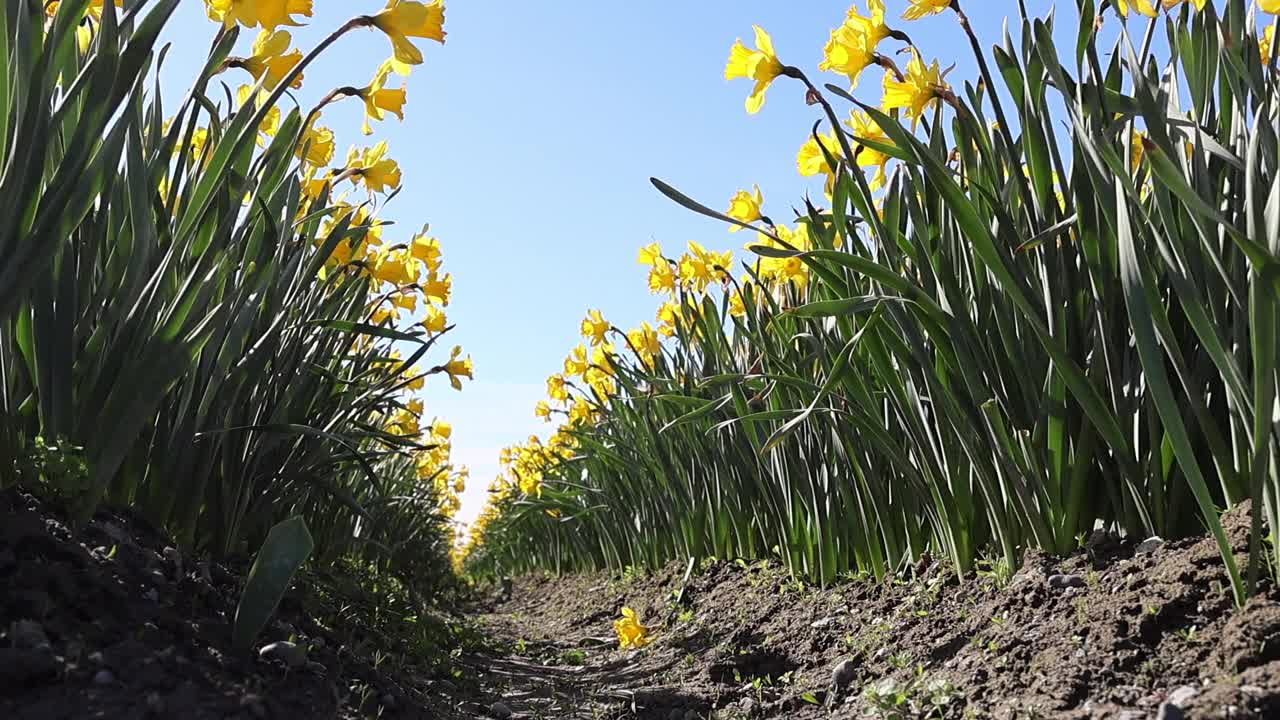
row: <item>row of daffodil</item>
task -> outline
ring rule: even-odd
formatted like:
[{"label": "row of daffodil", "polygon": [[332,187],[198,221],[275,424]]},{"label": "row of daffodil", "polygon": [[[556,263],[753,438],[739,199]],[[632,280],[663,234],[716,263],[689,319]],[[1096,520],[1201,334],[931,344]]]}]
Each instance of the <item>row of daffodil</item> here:
[{"label": "row of daffodil", "polygon": [[[503,449],[500,459],[505,471],[489,486],[490,499],[463,542],[454,549],[454,562],[460,569],[484,544],[487,530],[516,499],[540,497],[545,480],[555,475],[558,464],[572,457],[577,449],[576,432],[601,418],[617,392],[616,371],[628,356],[652,371],[663,356],[663,339],[678,336],[678,329],[692,323],[703,306],[699,298],[715,285],[725,289],[728,315],[741,318],[761,303],[745,301],[766,292],[781,302],[803,300],[811,267],[796,255],[761,255],[748,265],[744,277],[734,278],[734,254],[709,250],[692,241],[679,258],[668,258],[657,243],[641,248],[638,260],[648,267],[649,291],[665,296],[654,321],[624,332],[610,324],[599,310],[589,310],[580,327],[585,341],[572,349],[562,371],[547,378],[548,398],[537,403],[535,415],[549,422],[559,415],[565,420],[545,442],[535,434],[524,443]],[[866,14],[855,1],[841,25],[830,32],[819,68],[846,76],[850,90],[856,89],[865,70],[874,65],[884,69],[881,106],[885,113],[906,115],[914,128],[938,102],[955,101],[938,60],[927,63],[906,34],[888,25],[885,0],[870,0]],[[811,134],[796,155],[801,176],[824,176],[828,196],[836,176],[832,161],[842,162],[850,149],[857,165],[876,169],[867,184],[872,192],[886,187],[893,143],[869,112],[854,110],[845,122],[847,128]],[[724,74],[727,80],[746,78],[756,83],[745,103],[748,114],[762,110],[768,88],[778,77],[790,77],[807,83],[811,99],[821,96],[801,71],[780,61],[769,32],[755,25],[755,49],[738,40],[732,46]],[[762,221],[770,232],[758,232],[747,249],[813,250],[808,223],[779,224],[765,214],[763,191],[755,186],[735,192],[723,214],[740,224],[730,227],[733,233]],[[1186,2],[1201,10],[1208,0],[1146,0],[1112,0],[1112,6],[1120,15],[1156,16],[1161,6],[1167,11]],[[968,25],[958,0],[911,0],[901,17],[912,21],[952,10]],[[879,48],[888,39],[906,43],[910,58],[903,70]],[[1261,39],[1263,60],[1269,61],[1275,28],[1272,24]],[[1261,0],[1263,11],[1280,13],[1280,0]],[[609,336],[618,337],[629,354],[623,356]],[[1142,152],[1141,133],[1135,133],[1134,154]],[[558,518],[561,512],[553,508],[544,512]]]},{"label": "row of daffodil", "polygon": [[[325,272],[365,273],[371,279],[367,322],[375,326],[397,328],[411,322],[431,339],[451,330],[446,314],[452,293],[452,276],[444,272],[441,242],[424,230],[401,243],[384,240],[384,223],[376,217],[386,199],[401,188],[402,171],[385,140],[366,147],[351,146],[343,163],[334,165],[337,143],[335,132],[319,122],[325,106],[346,98],[358,98],[365,106],[364,135],[374,133],[374,123],[393,115],[403,121],[407,99],[407,79],[413,67],[425,61],[413,37],[445,42],[444,1],[389,0],[382,12],[354,17],[307,57],[293,45],[293,36],[281,26],[296,26],[313,14],[313,0],[204,0],[208,17],[228,27],[260,28],[248,55],[228,57],[221,69],[246,71],[254,83],[240,86],[236,97],[242,105],[270,103],[282,85],[295,90],[303,87],[305,66],[317,52],[350,30],[368,27],[383,32],[392,42],[392,52],[363,87],[343,86],[330,90],[308,114],[306,126],[296,152],[305,200],[299,208],[299,219],[322,212],[325,218],[315,243],[322,246],[340,227],[346,233],[327,258]],[[431,375],[445,375],[455,390],[474,375],[473,360],[455,345],[446,362],[426,370],[416,365],[406,367],[398,350],[390,349],[385,367],[401,372],[399,380],[405,395],[385,417],[383,432],[414,442],[416,471],[420,481],[433,484],[443,512],[450,517],[458,510],[468,474],[466,467],[455,467],[450,459],[452,426],[439,418],[424,427],[424,403],[418,395]],[[281,108],[271,104],[259,129],[262,146],[280,129]],[[208,158],[208,130],[199,127],[191,137],[192,156]],[[351,190],[364,191],[367,197],[350,199]]]}]

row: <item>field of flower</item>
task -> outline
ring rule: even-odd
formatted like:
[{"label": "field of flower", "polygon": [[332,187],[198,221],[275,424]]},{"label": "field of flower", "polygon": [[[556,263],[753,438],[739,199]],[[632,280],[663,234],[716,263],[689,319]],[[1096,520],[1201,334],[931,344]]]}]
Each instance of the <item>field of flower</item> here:
[{"label": "field of flower", "polygon": [[[475,372],[447,314],[454,286],[440,238],[392,225],[385,212],[402,189],[402,168],[378,128],[405,115],[412,74],[446,38],[444,0],[387,0],[381,11],[353,15],[307,49],[289,31],[316,17],[314,0],[205,0],[210,48],[178,103],[160,89],[161,35],[180,0],[5,0],[0,3],[0,537],[0,688],[52,716],[65,694],[156,714],[148,680],[101,659],[124,644],[149,663],[202,643],[202,696],[187,696],[188,708],[224,701],[256,717],[340,708],[352,717],[390,714],[412,686],[423,713],[437,694],[458,714],[515,715],[495,695],[567,708],[557,682],[609,709],[678,664],[689,692],[643,697],[651,709],[711,714],[787,677],[769,712],[781,718],[866,681],[862,701],[934,702],[922,661],[894,695],[872,680],[912,672],[912,660],[868,652],[889,614],[932,659],[938,624],[982,691],[1087,705],[1093,677],[1116,707],[1164,702],[1170,681],[1151,678],[1144,698],[1123,694],[1145,672],[1133,658],[1166,655],[1178,683],[1202,678],[1197,632],[1212,627],[1224,674],[1273,665],[1265,701],[1280,709],[1279,633],[1280,397],[1280,0],[1076,0],[1069,13],[1040,15],[1008,2],[1008,30],[993,47],[971,27],[977,0],[865,0],[836,15],[818,68],[787,65],[789,40],[758,27],[729,48],[722,79],[742,85],[748,116],[764,112],[771,87],[797,85],[814,124],[796,129],[798,173],[814,179],[814,193],[787,206],[752,184],[709,204],[656,177],[652,186],[677,206],[728,226],[743,248],[642,246],[637,258],[658,306],[653,319],[624,330],[594,307],[533,411],[551,430],[505,449],[481,515],[463,534],[456,522],[469,472],[452,458],[452,425],[427,410],[430,393],[459,391]],[[494,648],[463,652],[461,601],[492,637],[526,652],[526,634],[551,655],[492,669]],[[386,39],[384,56],[351,59],[352,77],[317,77],[314,63],[359,32]],[[1044,691],[1035,662],[1071,655],[1091,629],[1102,649]],[[363,136],[340,154],[332,107],[364,106]],[[954,22],[951,48],[916,46],[913,21]],[[589,673],[563,672],[546,693],[538,678],[607,644]],[[1055,625],[1017,656],[1009,614],[1026,627]],[[117,588],[119,613],[76,605],[96,588]],[[945,67],[960,48],[972,54],[972,78]],[[845,590],[878,611],[870,619],[849,613]],[[270,675],[276,706],[249,692]],[[614,637],[557,638],[598,625]],[[959,716],[950,691],[936,716]],[[1003,594],[1018,571],[1029,590]],[[612,670],[637,667],[624,689]],[[987,674],[989,655],[1014,670]]]},{"label": "field of flower", "polygon": [[[312,16],[312,0],[206,0],[211,44],[202,70],[176,107],[164,107],[155,76],[163,59],[156,40],[179,1],[17,0],[0,5],[0,192],[5,220],[0,230],[0,481],[42,488],[65,501],[81,525],[102,505],[128,506],[190,551],[222,558],[262,554],[292,569],[308,555],[315,568],[343,559],[374,567],[426,597],[451,580],[447,554],[467,470],[450,462],[450,424],[425,415],[420,390],[460,389],[473,372],[471,358],[447,343],[452,276],[445,269],[441,242],[427,232],[392,232],[378,216],[401,188],[401,170],[385,143],[362,138],[343,156],[323,114],[335,103],[364,103],[368,136],[391,114],[403,118],[409,75],[423,60],[423,44],[445,40],[443,3],[393,0],[379,13],[353,17],[304,55],[287,30]],[[389,59],[368,58],[367,75],[339,78],[308,77],[308,65],[356,31],[385,34]],[[317,105],[299,108],[294,95],[305,83],[330,85]],[[287,574],[255,585],[268,611],[288,580]]]},{"label": "field of flower", "polygon": [[[853,5],[831,33],[818,74],[786,64],[786,46],[760,27],[730,49],[724,77],[749,81],[747,112],[761,112],[770,86],[800,82],[815,117],[796,159],[800,173],[825,177],[824,195],[802,200],[797,216],[765,201],[759,187],[735,192],[722,213],[655,179],[654,186],[676,203],[744,231],[745,257],[689,243],[687,249],[641,248],[649,288],[661,301],[654,321],[623,331],[594,309],[581,322],[583,340],[547,382],[548,398],[535,409],[556,431],[505,450],[506,473],[491,485],[491,501],[454,560],[477,576],[660,566],[676,558],[778,558],[798,577],[826,584],[845,574],[883,578],[928,556],[946,559],[962,573],[1008,574],[1028,547],[1067,555],[1097,526],[1141,537],[1209,533],[1216,538],[1236,601],[1243,602],[1280,557],[1260,530],[1280,520],[1280,458],[1275,414],[1280,253],[1280,159],[1273,1],[1078,0],[1069,29],[1010,4],[1009,33],[990,49],[972,32],[963,0],[872,0]],[[1219,518],[1224,509],[1252,500],[1253,534],[1247,564],[1232,555]],[[955,20],[955,42],[948,51],[912,45],[911,21],[937,14]],[[949,76],[944,53],[970,46],[980,76]]]}]

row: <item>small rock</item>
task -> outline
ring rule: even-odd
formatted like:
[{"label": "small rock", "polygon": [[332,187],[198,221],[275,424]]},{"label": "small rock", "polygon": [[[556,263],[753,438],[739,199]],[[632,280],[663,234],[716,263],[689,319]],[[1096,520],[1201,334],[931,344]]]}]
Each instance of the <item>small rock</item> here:
[{"label": "small rock", "polygon": [[294,643],[286,641],[278,641],[267,645],[260,649],[259,656],[264,659],[277,659],[285,663],[286,667],[295,668],[307,663],[306,650]]},{"label": "small rock", "polygon": [[30,620],[18,620],[11,623],[9,631],[9,639],[12,647],[22,649],[46,648],[50,646],[49,640],[41,624]]},{"label": "small rock", "polygon": [[1082,576],[1074,574],[1055,574],[1048,577],[1048,585],[1052,588],[1058,589],[1073,588],[1079,588],[1087,586],[1085,580]]},{"label": "small rock", "polygon": [[1186,707],[1189,702],[1200,693],[1199,689],[1189,685],[1183,685],[1171,691],[1166,698],[1166,703],[1170,703],[1177,706],[1181,709]]},{"label": "small rock", "polygon": [[829,616],[813,621],[810,625],[811,628],[818,629],[824,628],[830,626],[835,620],[834,616]]},{"label": "small rock", "polygon": [[1183,710],[1178,706],[1170,702],[1164,702],[1159,706],[1155,720],[1184,720],[1186,716]]},{"label": "small rock", "polygon": [[490,717],[500,720],[507,720],[512,717],[514,713],[507,705],[500,701],[496,701],[489,708],[489,713]]},{"label": "small rock", "polygon": [[110,670],[102,669],[97,671],[93,677],[93,684],[100,686],[108,686],[113,684],[117,681],[115,676]]},{"label": "small rock", "polygon": [[104,654],[100,651],[95,651],[88,654],[86,659],[93,664],[100,665],[104,663]]},{"label": "small rock", "polygon": [[379,701],[384,708],[391,710],[395,709],[396,705],[396,698],[392,693],[388,692],[381,695]]},{"label": "small rock", "polygon": [[242,696],[239,703],[241,708],[248,710],[250,714],[257,718],[265,718],[268,713],[261,697],[255,694],[247,694]]},{"label": "small rock", "polygon": [[1140,542],[1135,549],[1135,555],[1149,554],[1160,548],[1165,544],[1165,540],[1158,536],[1154,536]]},{"label": "small rock", "polygon": [[842,689],[850,684],[855,679],[856,673],[856,667],[851,659],[846,659],[835,667],[832,673],[832,681],[834,686],[838,689]]},{"label": "small rock", "polygon": [[1116,716],[1116,720],[1146,720],[1148,714],[1139,710],[1126,710],[1121,712]]},{"label": "small rock", "polygon": [[162,551],[162,555],[175,569],[178,574],[182,574],[183,563],[181,554],[175,547],[165,547]]},{"label": "small rock", "polygon": [[1263,688],[1257,685],[1247,684],[1239,687],[1240,692],[1249,695],[1261,695],[1265,692]]}]

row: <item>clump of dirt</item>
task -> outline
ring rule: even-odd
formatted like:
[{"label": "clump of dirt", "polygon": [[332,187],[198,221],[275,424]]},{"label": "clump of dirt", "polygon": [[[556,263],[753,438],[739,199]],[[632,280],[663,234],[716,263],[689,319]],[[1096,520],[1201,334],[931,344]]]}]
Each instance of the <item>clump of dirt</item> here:
[{"label": "clump of dirt", "polygon": [[[179,553],[163,535],[128,513],[101,510],[83,531],[74,534],[60,508],[16,490],[0,491],[0,718],[76,718],[331,718],[368,717],[409,718],[470,717],[439,701],[428,673],[416,677],[390,669],[390,661],[375,668],[374,648],[349,648],[349,636],[333,633],[304,610],[303,596],[295,591],[286,596],[272,624],[263,633],[253,652],[237,652],[230,646],[231,628],[244,574]],[[304,663],[289,669],[280,659],[262,659],[255,650],[278,640],[309,647]]]},{"label": "clump of dirt", "polygon": [[[761,718],[1116,718],[1280,718],[1280,597],[1270,584],[1238,611],[1212,538],[1124,543],[1099,533],[1081,553],[1063,560],[1032,552],[1012,577],[978,576],[963,581],[940,563],[918,567],[914,576],[881,583],[851,580],[823,589],[801,586],[775,565],[716,562],[685,578],[685,565],[672,565],[647,576],[616,580],[604,574],[516,579],[511,599],[492,606],[481,623],[511,648],[506,668],[491,674],[492,657],[470,657],[475,672],[487,683],[489,696],[520,717]],[[610,625],[623,605],[637,609],[652,630],[653,644],[639,650],[619,650]],[[1223,520],[1241,562],[1248,543],[1248,509],[1236,509]]]}]

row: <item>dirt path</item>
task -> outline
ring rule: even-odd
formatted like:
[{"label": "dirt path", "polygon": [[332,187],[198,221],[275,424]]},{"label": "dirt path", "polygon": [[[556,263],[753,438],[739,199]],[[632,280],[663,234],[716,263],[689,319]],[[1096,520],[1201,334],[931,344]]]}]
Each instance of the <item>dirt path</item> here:
[{"label": "dirt path", "polygon": [[[240,582],[225,567],[181,557],[162,536],[125,514],[101,512],[83,533],[73,535],[59,514],[27,494],[0,492],[0,718],[193,718],[228,719],[427,718],[445,720],[482,717],[695,720],[742,718],[1102,718],[1113,720],[1280,717],[1280,594],[1270,582],[1243,609],[1235,610],[1214,542],[1206,538],[1136,544],[1095,537],[1086,550],[1063,560],[1031,554],[1017,573],[960,579],[938,564],[886,583],[855,578],[824,589],[794,583],[777,565],[716,562],[692,570],[680,564],[623,579],[601,574],[517,579],[509,600],[490,604],[470,617],[477,641],[443,664],[427,664],[398,625],[364,626],[349,601],[312,603],[314,592],[290,594],[260,642],[298,641],[311,647],[305,666],[290,668],[280,660],[235,650],[227,644]],[[623,606],[637,609],[652,631],[653,643],[639,650],[619,650],[612,624]],[[1247,548],[1247,515],[1230,513],[1224,523],[1238,553]],[[449,635],[426,633],[426,645],[439,648]],[[352,596],[369,600],[367,586],[356,584]]]},{"label": "dirt path", "polygon": [[[610,606],[620,601],[625,583],[613,582],[604,575],[575,577],[572,582],[527,578],[518,582],[511,599],[475,616],[484,635],[506,651],[465,654],[461,662],[480,679],[491,702],[477,701],[472,710],[491,716],[505,716],[504,708],[519,718],[595,718],[631,716],[640,711],[647,718],[661,708],[661,717],[702,717],[709,704],[701,697],[662,683],[674,666],[665,653],[656,656],[647,650],[619,651],[612,627],[613,609],[591,611],[584,615],[563,605],[557,589],[578,588],[586,599],[597,599]],[[564,616],[552,607],[570,611]]]},{"label": "dirt path", "polygon": [[[621,581],[602,575],[518,579],[510,601],[494,605],[476,619],[501,651],[464,657],[462,662],[484,690],[463,710],[481,716],[505,715],[499,701],[517,718],[1106,718],[1118,720],[1280,717],[1280,599],[1272,587],[1241,610],[1234,610],[1213,542],[1203,538],[1139,545],[1097,537],[1089,549],[1065,561],[1034,555],[1011,577],[982,576],[962,582],[938,565],[922,568],[919,576],[883,584],[852,580],[824,590],[793,583],[777,566],[716,563],[695,572],[686,584],[682,565]],[[643,650],[619,651],[610,625],[622,606],[637,608],[653,629],[654,642]],[[1227,519],[1234,545],[1243,552],[1248,530],[1238,514]],[[838,684],[832,674],[846,660]]]}]

